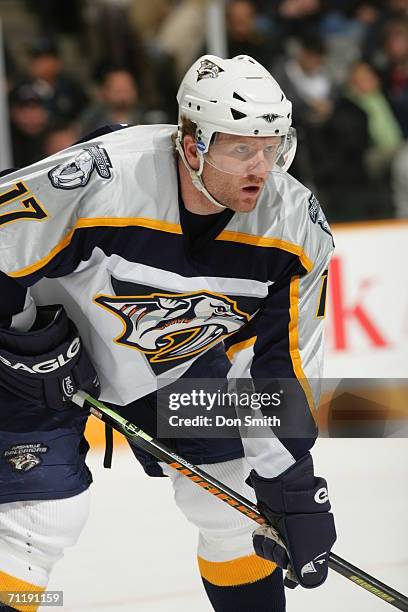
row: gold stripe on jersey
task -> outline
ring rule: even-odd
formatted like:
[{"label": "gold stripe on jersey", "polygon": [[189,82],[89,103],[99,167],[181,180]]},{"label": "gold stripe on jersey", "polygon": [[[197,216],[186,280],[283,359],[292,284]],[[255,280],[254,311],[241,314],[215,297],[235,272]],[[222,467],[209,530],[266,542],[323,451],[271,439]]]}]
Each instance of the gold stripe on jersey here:
[{"label": "gold stripe on jersey", "polygon": [[10,601],[8,593],[17,593],[21,592],[30,593],[43,593],[45,590],[45,586],[38,586],[15,577],[5,572],[0,571],[0,603],[7,605],[18,611],[25,612],[35,612],[39,609],[39,604],[28,604],[24,602],[20,604],[14,601]]},{"label": "gold stripe on jersey", "polygon": [[299,314],[298,310],[299,304],[299,276],[297,275],[292,278],[290,284],[290,306],[289,313],[290,317],[289,326],[289,350],[294,371],[297,378],[304,392],[310,408],[313,412],[315,409],[315,405],[312,390],[303,370],[299,348],[299,341],[298,324]]},{"label": "gold stripe on jersey", "polygon": [[[159,220],[147,218],[116,218],[103,217],[99,218],[80,218],[74,226],[50,252],[36,262],[18,270],[8,273],[9,276],[16,278],[25,276],[37,271],[47,264],[71,242],[76,230],[83,228],[110,227],[142,227],[166,232],[181,235],[183,232],[180,224]],[[313,268],[313,263],[300,246],[277,238],[257,236],[243,233],[223,230],[216,238],[216,240],[241,243],[255,246],[280,249],[298,256],[300,261],[307,272],[310,272]]]},{"label": "gold stripe on jersey", "polygon": [[176,234],[182,234],[182,230],[179,224],[147,218],[113,218],[104,217],[100,218],[85,218],[79,219],[72,230],[45,256],[36,262],[16,271],[6,273],[10,276],[16,278],[26,276],[39,270],[47,264],[60,252],[69,245],[77,229],[85,228],[106,227],[142,227],[166,232]]},{"label": "gold stripe on jersey", "polygon": [[231,363],[236,353],[240,351],[255,345],[258,336],[254,336],[246,340],[236,343],[230,346],[228,350],[225,352]]},{"label": "gold stripe on jersey", "polygon": [[267,577],[273,573],[277,566],[275,563],[264,559],[255,554],[252,554],[247,556],[241,557],[228,561],[218,562],[208,561],[198,556],[199,569],[202,577],[213,585],[220,586],[236,586],[255,582]]},{"label": "gold stripe on jersey", "polygon": [[182,234],[182,230],[180,224],[173,223],[161,220],[136,217],[138,218],[113,218],[104,217],[100,218],[84,218],[79,220],[75,227],[76,228],[101,226],[120,227],[134,226],[163,231],[176,234]]},{"label": "gold stripe on jersey", "polygon": [[306,271],[309,272],[313,269],[313,263],[306,254],[301,246],[276,238],[259,236],[226,230],[220,233],[215,240],[220,240],[247,244],[255,246],[271,248],[277,248],[288,252],[297,255]]},{"label": "gold stripe on jersey", "polygon": [[328,269],[326,269],[321,276],[320,281],[320,288],[316,311],[315,316],[316,319],[321,319],[325,318],[326,314],[327,293],[328,273]]}]

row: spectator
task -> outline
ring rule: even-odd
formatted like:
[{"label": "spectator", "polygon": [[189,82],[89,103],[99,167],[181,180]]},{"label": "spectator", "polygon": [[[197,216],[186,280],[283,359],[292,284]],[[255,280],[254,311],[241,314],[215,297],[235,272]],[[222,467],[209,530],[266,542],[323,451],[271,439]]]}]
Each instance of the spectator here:
[{"label": "spectator", "polygon": [[161,25],[169,15],[171,8],[171,4],[170,0],[131,0],[129,15],[132,22],[135,28],[142,33],[144,39],[147,40],[154,38]]},{"label": "spectator", "polygon": [[27,7],[37,16],[39,24],[40,31],[49,33],[50,31],[55,35],[63,33],[67,33],[78,36],[78,33],[82,30],[83,20],[83,2],[80,0],[70,0],[70,2],[56,2],[53,0],[24,0]]},{"label": "spectator", "polygon": [[391,21],[385,26],[384,37],[384,48],[386,63],[382,76],[383,86],[388,96],[397,119],[400,125],[405,137],[408,137],[408,18],[403,19],[399,18]]},{"label": "spectator", "polygon": [[312,33],[307,33],[299,40],[293,57],[286,57],[276,63],[273,73],[278,82],[282,84],[282,88],[288,98],[293,102],[294,123],[319,123],[325,120],[330,113],[332,106],[332,85],[325,67],[325,48],[321,38]]},{"label": "spectator", "polygon": [[392,15],[399,17],[408,17],[408,0],[389,0],[386,4],[388,5],[389,11],[390,11]]},{"label": "spectator", "polygon": [[22,82],[11,91],[9,98],[10,120],[12,149],[14,162],[14,167],[22,167],[33,163],[44,157],[44,138],[48,120],[48,114],[41,97],[30,82]]},{"label": "spectator", "polygon": [[49,39],[40,39],[31,49],[29,68],[29,74],[37,91],[47,107],[52,120],[72,121],[77,119],[80,113],[89,101],[82,87],[77,81],[64,71],[64,65],[55,43]]},{"label": "spectator", "polygon": [[79,138],[79,132],[76,124],[68,123],[57,123],[49,127],[45,134],[44,141],[44,155],[48,156],[52,155],[69,147],[75,143]]},{"label": "spectator", "polygon": [[325,128],[327,148],[322,165],[320,186],[325,195],[328,217],[331,221],[352,221],[385,218],[395,215],[390,190],[389,175],[390,165],[401,140],[399,128],[385,97],[380,90],[378,77],[369,65],[363,62],[358,62],[351,69],[346,87],[336,103],[334,110]]},{"label": "spectator", "polygon": [[365,157],[370,144],[367,114],[345,95],[341,95],[336,102],[333,112],[328,121],[325,129],[326,137],[326,153],[322,158],[320,165],[320,180],[319,187],[324,197],[327,217],[332,222],[338,222],[360,220],[371,217],[376,215],[369,209],[374,207],[370,191],[370,180],[365,163]]},{"label": "spectator", "polygon": [[408,219],[408,171],[407,173],[408,165],[408,142],[405,142],[397,154],[393,162],[392,169],[392,188],[396,212],[396,217]]},{"label": "spectator", "polygon": [[110,124],[125,123],[133,125],[141,123],[143,118],[143,114],[139,104],[139,94],[137,85],[131,73],[127,69],[114,67],[106,69],[103,75],[101,85],[99,91],[99,100],[86,109],[80,119],[81,133],[84,135],[104,125]]},{"label": "spectator", "polygon": [[307,30],[311,30],[318,31],[320,20],[325,13],[323,4],[325,0],[279,0],[274,6],[275,16],[286,37],[291,36],[299,37]]},{"label": "spectator", "polygon": [[179,0],[168,14],[158,31],[155,40],[155,44],[158,50],[171,58],[174,62],[176,81],[182,77],[194,58],[198,56],[205,42],[205,3],[201,0]]},{"label": "spectator", "polygon": [[361,32],[360,47],[361,45],[360,57],[364,59],[370,59],[374,57],[377,51],[381,46],[383,28],[386,21],[389,17],[386,9],[387,3],[380,0],[361,0],[353,10],[354,22],[356,26]]},{"label": "spectator", "polygon": [[[128,3],[105,1],[98,3],[98,17],[97,21],[100,52],[97,72],[102,66],[102,72],[106,66],[120,66],[127,70],[134,76],[143,94],[144,107],[153,113],[149,118],[149,122],[177,122],[177,112],[176,95],[177,89],[174,68],[174,60],[170,51],[157,44],[146,45],[141,33],[132,23]],[[171,38],[176,46],[183,49],[186,56],[186,35],[181,23],[180,28],[175,27],[171,31]],[[195,32],[201,25],[200,19],[198,24],[194,21]]]},{"label": "spectator", "polygon": [[280,39],[276,36],[272,37],[259,31],[257,25],[257,12],[255,4],[252,0],[231,0],[227,6],[228,56],[232,57],[243,54],[249,55],[261,63],[267,66],[271,65],[280,49]]},{"label": "spectator", "polygon": [[402,142],[402,133],[391,107],[381,90],[380,79],[370,65],[364,62],[358,62],[352,68],[349,76],[347,97],[353,102],[367,115],[370,140],[370,145],[367,158],[368,168],[374,176],[380,175],[385,176],[389,171],[391,162],[394,156]]},{"label": "spectator", "polygon": [[298,43],[294,54],[279,61],[272,73],[280,84],[287,97],[292,101],[293,109],[294,124],[298,132],[299,140],[302,144],[295,159],[291,172],[312,188],[317,189],[320,181],[320,174],[322,170],[322,162],[325,158],[326,153],[325,136],[325,124],[333,108],[333,87],[325,66],[326,60],[325,48],[321,39],[313,33],[306,33]]},{"label": "spectator", "polygon": [[337,84],[341,85],[345,82],[351,65],[363,57],[370,58],[376,51],[381,44],[383,27],[386,16],[385,12],[381,5],[381,0],[349,0],[344,2],[332,3],[334,4],[321,19],[319,29],[327,47],[329,68],[332,77]]}]

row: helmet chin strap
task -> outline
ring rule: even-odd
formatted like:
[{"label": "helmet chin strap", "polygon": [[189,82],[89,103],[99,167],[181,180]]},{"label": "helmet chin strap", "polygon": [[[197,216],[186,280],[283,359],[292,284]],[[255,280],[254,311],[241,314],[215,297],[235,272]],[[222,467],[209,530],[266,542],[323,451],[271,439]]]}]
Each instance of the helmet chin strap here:
[{"label": "helmet chin strap", "polygon": [[204,184],[201,177],[204,165],[204,158],[202,154],[199,154],[200,166],[197,171],[192,169],[187,160],[184,151],[180,138],[181,137],[177,136],[175,145],[178,152],[185,166],[189,173],[192,183],[197,190],[201,193],[213,204],[220,209],[225,209],[226,207],[219,202],[209,193]]}]

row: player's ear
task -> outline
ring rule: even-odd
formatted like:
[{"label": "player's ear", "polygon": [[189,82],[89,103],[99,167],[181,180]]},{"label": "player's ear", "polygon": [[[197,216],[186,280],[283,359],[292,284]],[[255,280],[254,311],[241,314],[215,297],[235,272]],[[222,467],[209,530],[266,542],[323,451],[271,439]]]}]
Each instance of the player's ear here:
[{"label": "player's ear", "polygon": [[193,170],[198,170],[200,165],[200,161],[198,157],[198,154],[196,145],[196,141],[194,137],[190,135],[186,135],[183,140],[183,145],[186,158],[188,163]]}]

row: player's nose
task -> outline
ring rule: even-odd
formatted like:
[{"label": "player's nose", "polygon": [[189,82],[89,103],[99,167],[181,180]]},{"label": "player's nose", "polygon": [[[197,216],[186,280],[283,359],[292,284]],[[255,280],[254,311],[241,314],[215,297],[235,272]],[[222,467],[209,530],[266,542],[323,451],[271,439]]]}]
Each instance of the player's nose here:
[{"label": "player's nose", "polygon": [[270,170],[270,163],[266,160],[264,152],[260,149],[253,157],[250,161],[247,167],[247,174],[255,174],[258,176],[264,177]]}]

